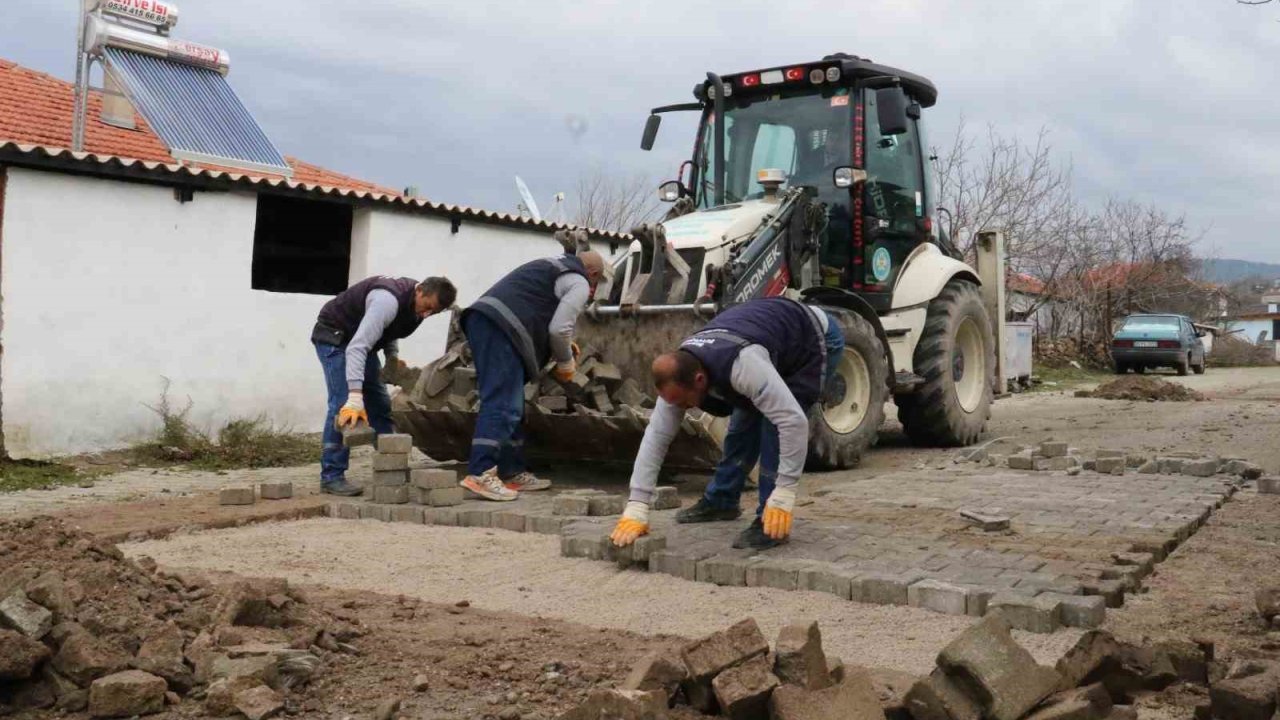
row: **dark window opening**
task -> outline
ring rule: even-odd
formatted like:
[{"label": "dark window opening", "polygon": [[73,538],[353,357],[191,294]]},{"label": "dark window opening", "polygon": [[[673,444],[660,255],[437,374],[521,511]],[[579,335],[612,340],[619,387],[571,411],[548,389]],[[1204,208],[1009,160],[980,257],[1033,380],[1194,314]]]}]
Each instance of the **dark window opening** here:
[{"label": "dark window opening", "polygon": [[258,195],[251,279],[251,288],[264,291],[333,295],[345,290],[348,285],[353,209],[351,205],[271,195]]}]

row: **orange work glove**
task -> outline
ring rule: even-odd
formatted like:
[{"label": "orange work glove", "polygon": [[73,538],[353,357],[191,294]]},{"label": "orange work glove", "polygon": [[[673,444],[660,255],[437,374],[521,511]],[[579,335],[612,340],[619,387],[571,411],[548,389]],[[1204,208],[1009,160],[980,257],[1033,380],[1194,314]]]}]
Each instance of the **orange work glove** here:
[{"label": "orange work glove", "polygon": [[763,529],[766,535],[775,540],[783,540],[789,536],[792,528],[794,508],[796,496],[794,487],[775,487],[766,502],[762,518]]},{"label": "orange work glove", "polygon": [[335,427],[340,430],[356,427],[361,422],[368,423],[368,417],[365,409],[361,392],[349,392],[348,400],[340,410],[335,420]]},{"label": "orange work glove", "polygon": [[648,514],[650,508],[647,504],[636,501],[629,501],[622,515],[610,536],[611,541],[618,547],[623,547],[631,545],[641,536],[649,533]]},{"label": "orange work glove", "polygon": [[577,370],[577,365],[576,361],[572,359],[568,361],[557,363],[553,371],[553,375],[559,382],[566,383],[573,379]]}]

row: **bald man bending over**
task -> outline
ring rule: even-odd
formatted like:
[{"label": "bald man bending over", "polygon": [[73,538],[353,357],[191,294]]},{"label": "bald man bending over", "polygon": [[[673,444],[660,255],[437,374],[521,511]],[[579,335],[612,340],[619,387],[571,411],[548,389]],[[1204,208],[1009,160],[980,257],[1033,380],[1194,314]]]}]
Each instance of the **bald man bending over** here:
[{"label": "bald man bending over", "polygon": [[474,358],[481,403],[469,458],[468,475],[459,483],[465,489],[487,500],[513,501],[521,491],[547,490],[551,483],[526,471],[522,427],[525,383],[538,379],[542,368],[554,358],[556,379],[567,383],[577,371],[573,340],[576,322],[603,273],[603,258],[593,250],[530,261],[510,272],[463,312],[462,325]]}]

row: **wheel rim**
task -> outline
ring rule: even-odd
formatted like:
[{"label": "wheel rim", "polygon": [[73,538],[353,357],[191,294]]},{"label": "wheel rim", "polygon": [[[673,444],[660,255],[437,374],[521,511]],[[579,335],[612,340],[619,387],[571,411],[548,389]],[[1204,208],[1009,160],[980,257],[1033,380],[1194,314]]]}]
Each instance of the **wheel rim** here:
[{"label": "wheel rim", "polygon": [[871,394],[870,375],[866,361],[855,349],[846,347],[832,380],[834,387],[830,389],[829,397],[832,399],[824,405],[823,414],[827,424],[835,433],[844,434],[852,432],[860,426],[868,412]]},{"label": "wheel rim", "polygon": [[981,403],[984,391],[984,379],[987,374],[982,336],[978,326],[972,318],[965,317],[962,321],[957,331],[953,352],[953,379],[959,405],[967,412],[974,412]]}]

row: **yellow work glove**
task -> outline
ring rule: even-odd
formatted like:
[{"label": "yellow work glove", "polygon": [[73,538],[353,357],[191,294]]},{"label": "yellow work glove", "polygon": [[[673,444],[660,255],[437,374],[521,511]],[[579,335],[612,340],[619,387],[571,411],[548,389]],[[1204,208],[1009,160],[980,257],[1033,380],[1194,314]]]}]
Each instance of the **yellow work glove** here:
[{"label": "yellow work glove", "polygon": [[766,502],[762,518],[763,529],[766,535],[775,540],[781,540],[787,538],[791,532],[796,494],[793,486],[786,487],[775,487]]},{"label": "yellow work glove", "polygon": [[356,427],[360,422],[368,423],[368,417],[364,405],[362,392],[349,392],[348,400],[340,410],[335,420],[335,427],[339,430]]},{"label": "yellow work glove", "polygon": [[649,507],[646,503],[629,500],[622,515],[610,536],[613,543],[619,547],[624,547],[632,544],[641,536],[649,533],[648,517]]},{"label": "yellow work glove", "polygon": [[570,382],[575,376],[577,369],[577,362],[572,359],[567,361],[557,363],[553,371],[553,376],[559,381],[563,383]]}]

